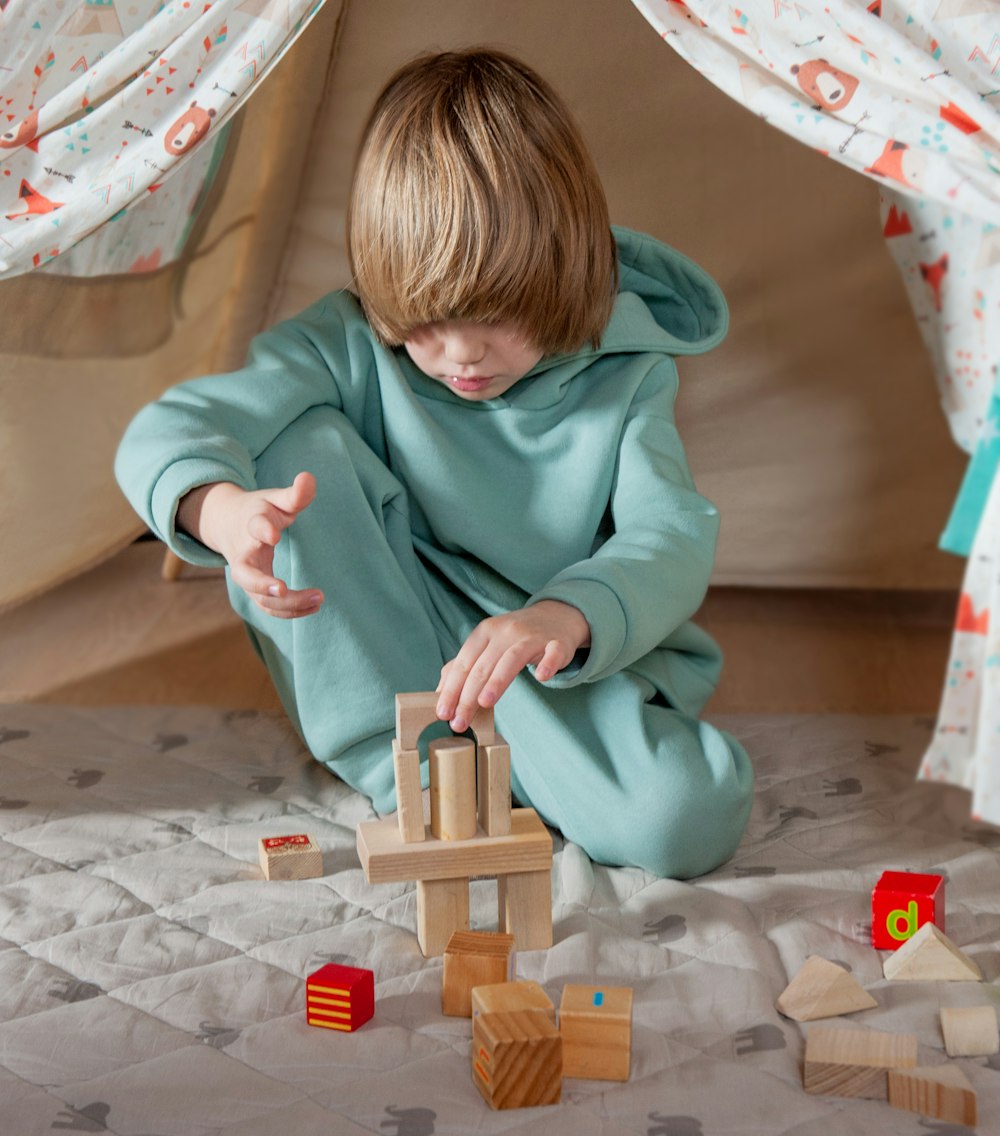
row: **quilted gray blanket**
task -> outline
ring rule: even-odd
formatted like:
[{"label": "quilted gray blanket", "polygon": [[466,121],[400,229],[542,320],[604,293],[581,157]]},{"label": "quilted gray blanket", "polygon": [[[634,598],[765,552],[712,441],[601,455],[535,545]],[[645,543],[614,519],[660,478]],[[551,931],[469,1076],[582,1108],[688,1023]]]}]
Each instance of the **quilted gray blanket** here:
[{"label": "quilted gray blanket", "polygon": [[[560,1105],[492,1113],[471,1082],[469,1021],[441,1014],[442,958],[424,959],[416,945],[414,884],[367,885],[355,851],[355,825],[373,816],[367,803],[311,760],[281,716],[196,709],[92,709],[13,705],[0,708],[0,1134],[14,1136],[74,1132],[138,1136],[310,1136],[543,1133],[547,1136],[666,1136],[959,1133],[968,1130],[872,1101],[807,1095],[801,1086],[804,1042],[810,1027],[779,1016],[774,1001],[809,954],[846,964],[878,1005],[840,1023],[918,1035],[920,1064],[944,1062],[939,1008],[1000,1002],[1000,832],[969,821],[969,796],[958,790],[913,781],[932,721],[900,717],[719,717],[748,746],[759,776],[753,818],[736,858],[710,875],[687,884],[594,865],[572,844],[555,839],[553,947],[517,955],[517,976],[539,981],[557,1006],[565,982],[633,987],[632,1072],[627,1084],[566,1079]],[[948,934],[983,970],[985,983],[887,982],[869,940],[870,890],[886,867],[945,874]],[[371,968],[376,978],[376,1016],[353,1035],[309,1027],[304,1016],[304,978],[328,961]],[[256,863],[260,836],[314,834],[323,850],[324,876],[299,882],[267,882]],[[980,1132],[1000,1132],[1000,1058],[959,1060],[978,1095]],[[495,882],[472,884],[472,926],[489,929],[495,913]]]}]

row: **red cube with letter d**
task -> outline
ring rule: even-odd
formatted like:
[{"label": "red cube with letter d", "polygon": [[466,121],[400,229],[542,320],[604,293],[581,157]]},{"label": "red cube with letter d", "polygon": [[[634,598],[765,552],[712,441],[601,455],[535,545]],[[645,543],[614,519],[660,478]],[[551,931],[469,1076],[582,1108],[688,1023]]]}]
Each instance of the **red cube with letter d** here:
[{"label": "red cube with letter d", "polygon": [[896,950],[912,937],[920,927],[929,922],[934,923],[943,933],[945,915],[944,880],[941,875],[898,871],[885,871],[873,889],[872,898],[872,946],[881,950]]}]

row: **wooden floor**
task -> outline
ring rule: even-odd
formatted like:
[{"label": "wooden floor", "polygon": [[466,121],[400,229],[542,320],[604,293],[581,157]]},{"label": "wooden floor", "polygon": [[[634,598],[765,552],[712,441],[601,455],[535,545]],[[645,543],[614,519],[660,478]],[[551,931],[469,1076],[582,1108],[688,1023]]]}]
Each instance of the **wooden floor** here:
[{"label": "wooden floor", "polygon": [[[191,569],[175,584],[161,582],[162,545],[151,541],[137,543],[98,568],[32,602],[0,615],[0,702],[32,701],[91,705],[130,704],[203,704],[235,709],[280,707],[269,680],[227,602],[221,573]],[[716,588],[711,591],[697,621],[721,643],[727,659],[723,680],[708,712],[831,712],[936,714],[947,658],[956,599],[952,594],[920,592],[899,593]]]}]

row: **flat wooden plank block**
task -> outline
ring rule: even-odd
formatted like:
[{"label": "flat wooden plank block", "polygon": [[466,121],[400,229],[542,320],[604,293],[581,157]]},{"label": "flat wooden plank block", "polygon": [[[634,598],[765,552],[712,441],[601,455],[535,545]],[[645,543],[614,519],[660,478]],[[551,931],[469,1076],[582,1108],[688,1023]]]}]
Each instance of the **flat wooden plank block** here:
[{"label": "flat wooden plank block", "polygon": [[[420,843],[406,844],[401,840],[395,816],[360,824],[357,829],[357,846],[360,862],[370,883],[397,882],[479,876],[489,877],[514,872],[527,872],[552,869],[552,838],[533,808],[512,810],[511,834],[492,837],[481,834],[466,841],[444,841],[431,837]],[[502,928],[511,931],[517,936],[516,928]]]},{"label": "flat wooden plank block", "polygon": [[888,1101],[894,1107],[915,1112],[927,1117],[973,1127],[977,1124],[977,1098],[974,1090],[961,1068],[953,1063],[939,1066],[894,1070],[888,1072]]},{"label": "flat wooden plank block", "polygon": [[888,1099],[887,1071],[891,1068],[910,1068],[917,1064],[917,1040],[914,1035],[885,1033],[881,1031],[858,1029],[843,1029],[813,1026],[807,1037],[803,1080],[805,1091],[809,1093],[871,1099]]}]

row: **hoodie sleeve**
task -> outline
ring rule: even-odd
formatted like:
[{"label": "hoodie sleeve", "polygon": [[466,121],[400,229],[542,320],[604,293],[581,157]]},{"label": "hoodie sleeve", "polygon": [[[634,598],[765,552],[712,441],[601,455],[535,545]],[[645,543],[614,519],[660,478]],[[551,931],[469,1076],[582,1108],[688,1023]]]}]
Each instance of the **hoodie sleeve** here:
[{"label": "hoodie sleeve", "polygon": [[116,455],[115,474],[123,491],[137,513],[170,548],[189,562],[212,566],[223,565],[223,558],[175,527],[177,506],[184,494],[201,485],[219,481],[232,482],[248,490],[256,489],[255,459],[284,428],[311,407],[323,404],[344,408],[343,386],[335,374],[349,374],[350,338],[340,313],[326,301],[321,301],[295,319],[289,320],[256,337],[250,346],[247,365],[239,371],[197,379],[177,385],[138,413],[126,430]]},{"label": "hoodie sleeve", "polygon": [[591,646],[571,665],[547,683],[557,687],[598,680],[627,667],[658,646],[697,611],[706,592],[714,558],[719,522],[717,509],[696,491],[672,415],[677,382],[673,359],[667,359],[653,368],[637,394],[623,426],[610,502],[614,534],[587,559],[571,565],[552,578],[528,603],[546,599],[563,601],[580,609],[591,627]]}]

